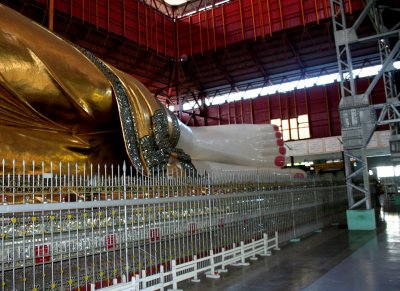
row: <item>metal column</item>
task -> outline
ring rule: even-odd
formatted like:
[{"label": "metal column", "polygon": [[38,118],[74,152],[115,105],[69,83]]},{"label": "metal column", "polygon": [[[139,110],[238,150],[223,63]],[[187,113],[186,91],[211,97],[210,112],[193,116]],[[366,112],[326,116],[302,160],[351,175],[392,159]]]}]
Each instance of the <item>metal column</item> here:
[{"label": "metal column", "polygon": [[[390,124],[392,131],[391,145],[394,140],[394,148],[399,149],[400,158],[400,139],[398,135],[399,112],[396,108],[400,105],[391,74],[394,69],[393,64],[395,60],[399,58],[399,51],[400,45],[398,24],[390,29],[384,28],[380,11],[375,0],[368,0],[364,9],[351,27],[347,27],[344,0],[330,0],[340,80],[341,98],[339,108],[341,121],[346,171],[346,182],[348,191],[349,209],[353,209],[362,205],[367,209],[371,209],[368,169],[366,155],[366,148],[377,126],[383,124]],[[381,55],[382,68],[374,78],[365,92],[361,94],[357,94],[354,81],[353,63],[351,53],[351,45],[358,43],[377,41]],[[384,77],[387,100],[386,104],[374,105],[369,104],[369,96],[372,90],[382,76]],[[372,21],[376,31],[373,35],[361,38],[357,37],[357,30],[368,15]],[[388,38],[396,38],[397,42],[391,49],[388,44]],[[355,161],[359,169],[352,171],[351,161]],[[380,117],[376,118],[375,109],[381,109]],[[363,197],[356,197],[357,193],[361,193]],[[362,181],[362,184],[356,183]]]}]

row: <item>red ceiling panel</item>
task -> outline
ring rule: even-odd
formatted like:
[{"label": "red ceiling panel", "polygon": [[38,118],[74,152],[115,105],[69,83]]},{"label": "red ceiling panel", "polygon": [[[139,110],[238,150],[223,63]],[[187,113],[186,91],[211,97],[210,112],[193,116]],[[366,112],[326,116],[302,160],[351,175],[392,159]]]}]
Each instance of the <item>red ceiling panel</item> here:
[{"label": "red ceiling panel", "polygon": [[252,104],[252,100],[243,100],[242,103],[243,121],[243,123],[248,124],[252,124],[253,122],[253,115]]},{"label": "red ceiling panel", "polygon": [[209,126],[210,125],[219,125],[220,113],[219,114],[220,107],[218,106],[207,107],[207,116],[209,117],[207,122]]},{"label": "red ceiling panel", "polygon": [[331,136],[336,136],[341,135],[341,131],[340,118],[338,108],[339,103],[340,99],[340,91],[339,82],[328,86],[325,86],[325,93],[324,91],[327,101],[328,99],[328,105],[329,111],[326,113],[329,115],[330,125],[330,130]]},{"label": "red ceiling panel", "polygon": [[[178,43],[180,54],[194,54],[201,53],[240,41],[262,37],[280,31],[316,22],[330,17],[330,9],[328,0],[317,1],[313,0],[292,0],[288,1],[278,0],[259,1],[255,0],[248,0],[244,1],[233,1],[227,4],[215,8],[211,10],[204,11],[188,16],[180,18],[177,22],[180,28]],[[361,8],[362,4],[360,0],[346,1],[345,7],[348,12]]]},{"label": "red ceiling panel", "polygon": [[[91,24],[96,27],[123,37],[138,44],[148,49],[152,49],[158,53],[170,56],[174,56],[175,49],[174,46],[174,24],[172,20],[159,12],[147,6],[140,2],[134,1],[112,0],[114,1],[100,0],[96,1],[86,0],[55,0],[55,9],[72,17]],[[47,1],[43,0],[35,0],[36,2],[47,6]]]},{"label": "red ceiling panel", "polygon": [[328,106],[325,94],[325,90],[324,86],[316,86],[318,87],[307,88],[306,91],[308,102],[308,108],[310,127],[310,132],[312,137],[321,137],[330,136],[329,127],[330,122],[328,113],[330,109]]},{"label": "red ceiling panel", "polygon": [[220,107],[220,112],[221,124],[230,124],[229,115],[230,117],[229,110],[229,104],[227,103],[225,103],[221,105],[216,105]]},{"label": "red ceiling panel", "polygon": [[308,104],[307,95],[305,90],[301,89],[302,90],[297,90],[293,92],[293,94],[294,102],[296,103],[296,107],[295,107],[297,115],[297,116],[301,115],[308,114]]},{"label": "red ceiling panel", "polygon": [[271,119],[282,119],[282,109],[281,98],[280,94],[277,94],[269,96],[270,100],[269,102],[270,108],[270,113]]},{"label": "red ceiling panel", "polygon": [[269,98],[262,97],[258,97],[258,98],[253,99],[253,109],[254,115],[253,119],[255,124],[271,123],[270,122],[270,115]]}]

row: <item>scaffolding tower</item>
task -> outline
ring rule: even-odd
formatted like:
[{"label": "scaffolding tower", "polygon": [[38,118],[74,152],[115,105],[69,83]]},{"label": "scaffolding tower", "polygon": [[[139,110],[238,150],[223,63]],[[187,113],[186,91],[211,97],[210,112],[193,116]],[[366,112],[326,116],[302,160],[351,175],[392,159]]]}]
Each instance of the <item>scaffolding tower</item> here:
[{"label": "scaffolding tower", "polygon": [[[354,23],[349,27],[346,22],[345,0],[330,0],[331,10],[340,80],[341,96],[339,107],[344,153],[344,160],[346,172],[346,180],[348,196],[348,205],[350,210],[365,208],[367,210],[372,209],[369,182],[369,177],[366,154],[366,148],[374,132],[379,125],[389,125],[391,134],[390,141],[390,148],[393,164],[400,164],[400,110],[399,93],[396,89],[394,78],[395,71],[394,62],[399,59],[400,51],[400,21],[394,24],[386,25],[382,14],[385,9],[394,9],[393,7],[383,6],[377,0],[367,0],[364,8]],[[356,91],[355,80],[351,50],[352,46],[365,42],[376,42],[378,47],[382,66],[378,73],[373,79],[367,89],[362,93]],[[369,97],[375,86],[381,78],[383,78],[386,97],[386,103],[371,105]],[[357,36],[357,30],[363,22],[367,20],[367,16],[375,28],[369,36],[361,37]],[[351,161],[356,161],[360,166],[353,172]],[[357,199],[355,193],[362,193],[361,198]]]}]

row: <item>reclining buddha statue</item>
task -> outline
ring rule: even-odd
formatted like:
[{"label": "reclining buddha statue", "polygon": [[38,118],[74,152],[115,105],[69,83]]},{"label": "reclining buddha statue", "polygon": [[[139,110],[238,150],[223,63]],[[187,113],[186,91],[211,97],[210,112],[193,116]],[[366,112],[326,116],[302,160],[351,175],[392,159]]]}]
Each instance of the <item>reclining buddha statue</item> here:
[{"label": "reclining buddha statue", "polygon": [[279,168],[284,165],[285,149],[279,132],[272,125],[231,125],[190,128],[182,123],[152,95],[150,91],[136,79],[101,60],[88,51],[71,44],[44,28],[5,6],[0,4],[0,157],[8,160],[65,161],[100,163],[109,163],[127,160],[141,173],[148,174],[152,168],[161,165],[173,165],[188,169],[194,169],[193,164],[208,171],[213,168]]}]

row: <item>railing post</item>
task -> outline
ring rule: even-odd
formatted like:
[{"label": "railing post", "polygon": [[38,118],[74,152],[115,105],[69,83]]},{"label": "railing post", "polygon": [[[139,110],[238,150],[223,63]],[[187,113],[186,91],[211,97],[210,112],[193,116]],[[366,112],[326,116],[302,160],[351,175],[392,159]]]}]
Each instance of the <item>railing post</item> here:
[{"label": "railing post", "polygon": [[225,273],[229,271],[226,269],[225,268],[225,248],[222,248],[221,256],[222,260],[221,270],[220,268],[218,271],[220,273]]},{"label": "railing post", "polygon": [[95,290],[95,284],[91,283],[93,284],[90,284],[90,290],[93,291]]},{"label": "railing post", "polygon": [[141,274],[142,284],[142,289],[148,288],[147,287],[146,274],[146,270],[142,270]]},{"label": "railing post", "polygon": [[269,251],[268,250],[268,234],[264,233],[263,235],[264,251],[262,254],[259,255],[263,256],[271,256],[271,252]]},{"label": "railing post", "polygon": [[163,291],[164,291],[164,284],[165,280],[164,275],[164,266],[162,265],[160,265],[160,286],[161,284],[160,290]]},{"label": "railing post", "polygon": [[241,265],[243,266],[247,266],[250,264],[245,261],[245,246],[244,241],[241,241]]},{"label": "railing post", "polygon": [[[315,213],[315,220],[316,226],[314,228],[314,232],[318,233],[322,232],[320,225],[318,213],[318,206],[317,190],[315,182],[315,178],[314,181],[314,185],[313,183],[314,192],[313,190],[314,195]],[[330,185],[333,190],[333,185],[332,178],[331,179],[331,185]]]},{"label": "railing post", "polygon": [[140,278],[138,274],[136,274],[134,278],[133,277],[134,283],[135,289],[133,290],[138,291],[140,290]]},{"label": "railing post", "polygon": [[215,270],[214,255],[213,250],[210,250],[210,260],[209,258],[211,268],[209,272],[208,272],[206,276],[207,278],[218,279],[220,278],[220,275]]},{"label": "railing post", "polygon": [[246,262],[245,261],[245,256],[244,243],[242,240],[240,243],[240,263],[236,263],[231,265],[234,266],[249,266],[250,264]]},{"label": "railing post", "polygon": [[190,281],[193,282],[197,283],[201,281],[198,278],[198,274],[197,269],[198,271],[197,262],[197,255],[194,255],[193,257],[193,261],[192,261],[194,264],[194,272],[193,270],[194,274],[193,279]]},{"label": "railing post", "polygon": [[278,231],[275,231],[275,245],[274,250],[280,250],[278,243]]},{"label": "railing post", "polygon": [[293,191],[290,191],[291,199],[291,206],[292,222],[293,234],[293,238],[289,241],[294,242],[298,242],[301,240],[297,237],[296,226],[295,212],[294,199],[294,195]]},{"label": "railing post", "polygon": [[172,260],[171,263],[172,280],[172,283],[173,289],[169,289],[169,291],[173,291],[172,290],[176,291],[180,291],[182,289],[178,289],[177,286],[178,281],[177,280],[177,275],[176,264],[176,260]]},{"label": "railing post", "polygon": [[252,239],[252,248],[253,254],[251,258],[250,256],[250,260],[255,261],[259,259],[257,258],[255,252],[255,248],[256,242],[255,244],[255,239]]},{"label": "railing post", "polygon": [[132,276],[131,280],[131,284],[132,290],[137,291],[140,289],[139,286],[139,276],[137,275],[133,276]]},{"label": "railing post", "polygon": [[[124,221],[125,225],[124,229],[125,245],[125,268],[126,274],[125,272],[125,277],[126,279],[129,275],[129,264],[128,245],[128,231],[129,227],[128,222],[128,209],[126,204],[124,207]],[[123,192],[124,199],[126,202],[127,198],[127,181],[126,168],[126,164],[124,160],[123,165]]]},{"label": "railing post", "polygon": [[131,284],[132,290],[137,290],[136,287],[136,280],[135,276],[132,276],[131,280]]}]

